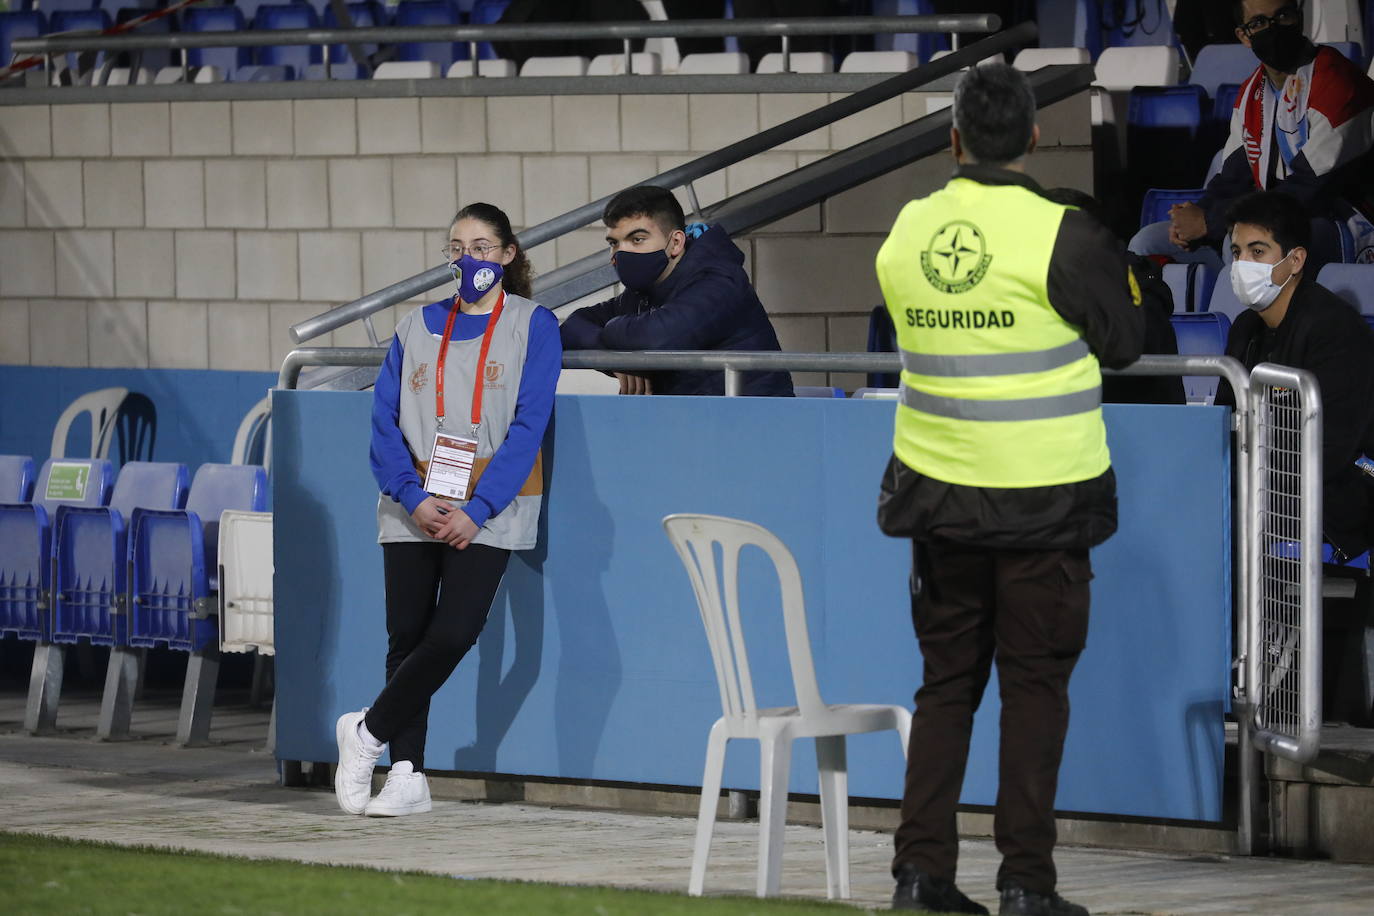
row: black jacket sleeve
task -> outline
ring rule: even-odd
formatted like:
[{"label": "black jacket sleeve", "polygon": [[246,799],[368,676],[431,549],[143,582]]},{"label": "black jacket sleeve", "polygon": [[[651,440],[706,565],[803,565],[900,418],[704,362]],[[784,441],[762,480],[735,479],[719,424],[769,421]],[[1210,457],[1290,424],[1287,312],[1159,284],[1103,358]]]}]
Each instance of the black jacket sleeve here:
[{"label": "black jacket sleeve", "polygon": [[1370,358],[1370,346],[1366,329],[1361,326],[1363,319],[1350,308],[1350,314],[1338,320],[1312,322],[1301,366],[1314,374],[1319,386],[1323,416],[1323,471],[1327,480],[1334,480],[1353,461],[1363,440],[1369,415],[1370,396],[1374,388],[1374,364]]},{"label": "black jacket sleeve", "polygon": [[1069,209],[1062,219],[1048,269],[1047,285],[1050,304],[1066,321],[1080,328],[1083,337],[1104,368],[1121,368],[1135,361],[1143,351],[1144,319],[1138,296],[1132,294],[1123,245],[1104,227],[1082,210]]},{"label": "black jacket sleeve", "polygon": [[1248,193],[1257,190],[1252,172],[1243,147],[1239,145],[1223,162],[1222,167],[1207,185],[1203,195],[1196,204],[1204,210],[1207,229],[1206,239],[1218,244],[1225,236],[1227,229],[1226,212],[1234,201]]},{"label": "black jacket sleeve", "polygon": [[601,349],[600,334],[603,327],[618,314],[622,297],[616,297],[600,303],[576,310],[564,320],[560,327],[560,336],[564,350],[580,350]]},{"label": "black jacket sleeve", "polygon": [[705,269],[698,271],[673,291],[661,305],[636,314],[620,315],[607,322],[600,334],[601,347],[618,350],[691,350],[714,349],[738,327],[747,303],[741,301],[744,294],[735,278],[726,271]]}]

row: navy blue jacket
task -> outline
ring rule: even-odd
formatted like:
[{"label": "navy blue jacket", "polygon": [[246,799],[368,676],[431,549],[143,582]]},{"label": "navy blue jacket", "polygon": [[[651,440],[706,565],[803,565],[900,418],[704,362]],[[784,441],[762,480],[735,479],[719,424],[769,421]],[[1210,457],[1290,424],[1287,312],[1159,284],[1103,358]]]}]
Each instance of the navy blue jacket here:
[{"label": "navy blue jacket", "polygon": [[[712,226],[698,237],[688,239],[686,252],[671,274],[646,294],[627,289],[618,297],[576,311],[562,323],[561,334],[564,350],[709,350],[780,351],[776,334],[744,270],[742,253],[722,228]],[[655,394],[722,395],[724,391],[722,371],[659,371],[648,373]],[[749,396],[793,396],[792,382],[788,372],[744,372],[742,394]]]}]

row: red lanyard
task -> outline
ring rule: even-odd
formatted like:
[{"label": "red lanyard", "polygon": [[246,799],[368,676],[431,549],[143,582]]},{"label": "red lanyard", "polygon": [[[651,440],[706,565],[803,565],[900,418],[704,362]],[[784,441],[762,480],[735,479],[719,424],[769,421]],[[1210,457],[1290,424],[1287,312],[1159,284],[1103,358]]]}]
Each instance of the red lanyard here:
[{"label": "red lanyard", "polygon": [[[494,308],[491,313],[483,336],[478,359],[473,392],[471,420],[474,436],[480,425],[486,363],[492,336],[504,306],[505,294],[502,290]],[[459,305],[456,299],[446,322],[436,366],[436,418],[441,428],[445,415],[444,386],[446,357],[454,323],[459,310]]]}]

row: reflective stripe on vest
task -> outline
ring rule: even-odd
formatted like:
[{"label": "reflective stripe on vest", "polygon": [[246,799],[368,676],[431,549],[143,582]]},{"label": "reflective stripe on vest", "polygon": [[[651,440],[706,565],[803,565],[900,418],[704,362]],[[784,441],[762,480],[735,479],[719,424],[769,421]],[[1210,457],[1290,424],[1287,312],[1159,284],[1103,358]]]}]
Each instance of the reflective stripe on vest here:
[{"label": "reflective stripe on vest", "polygon": [[1066,394],[1035,398],[979,400],[935,396],[918,390],[908,385],[902,385],[901,402],[904,406],[924,413],[956,420],[1003,422],[1050,419],[1075,415],[1096,409],[1101,405],[1101,386]]},{"label": "reflective stripe on vest", "polygon": [[940,355],[901,350],[902,370],[919,375],[945,377],[972,377],[1029,373],[1047,371],[1068,365],[1091,354],[1090,348],[1081,338],[1059,346],[1037,351],[995,354]]}]

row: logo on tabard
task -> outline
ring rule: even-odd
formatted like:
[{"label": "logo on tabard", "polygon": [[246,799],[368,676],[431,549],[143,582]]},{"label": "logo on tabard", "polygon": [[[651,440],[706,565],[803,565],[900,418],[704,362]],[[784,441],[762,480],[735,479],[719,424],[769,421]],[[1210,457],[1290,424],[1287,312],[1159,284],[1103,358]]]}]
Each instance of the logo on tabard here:
[{"label": "logo on tabard", "polygon": [[960,219],[943,225],[932,237],[927,249],[921,253],[920,259],[923,272],[928,282],[942,292],[953,294],[963,293],[975,287],[984,278],[993,257],[986,250],[986,241],[982,232],[972,223]]},{"label": "logo on tabard", "polygon": [[503,374],[504,368],[504,364],[496,362],[488,361],[484,368],[484,377],[487,387],[499,387],[496,384]]},{"label": "logo on tabard", "polygon": [[409,378],[409,387],[412,392],[418,394],[425,388],[428,383],[428,363],[421,362]]},{"label": "logo on tabard", "polygon": [[490,288],[494,283],[496,279],[494,271],[489,268],[483,267],[477,271],[473,278],[473,284],[475,289],[479,292],[484,292]]}]

